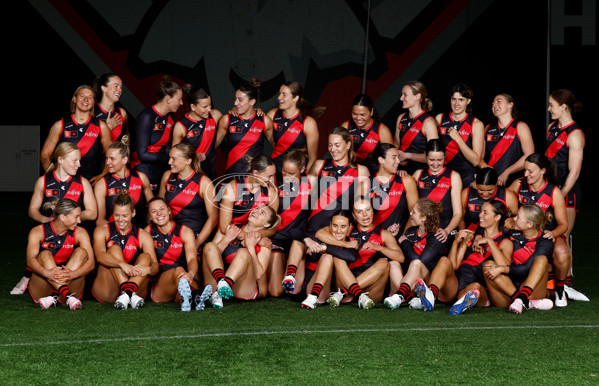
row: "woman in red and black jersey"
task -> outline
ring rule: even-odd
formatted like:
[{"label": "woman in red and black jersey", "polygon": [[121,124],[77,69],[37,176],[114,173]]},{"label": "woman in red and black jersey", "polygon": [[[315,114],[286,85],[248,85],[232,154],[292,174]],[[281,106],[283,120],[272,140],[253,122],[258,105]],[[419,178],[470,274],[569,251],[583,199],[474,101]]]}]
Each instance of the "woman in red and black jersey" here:
[{"label": "woman in red and black jersey", "polygon": [[195,235],[196,245],[198,249],[208,240],[218,223],[218,208],[215,198],[215,190],[211,179],[201,173],[200,158],[194,147],[189,143],[183,142],[174,146],[169,152],[169,162],[170,170],[165,172],[160,183],[159,197],[163,197],[168,204],[173,216],[173,220],[192,229]]},{"label": "woman in red and black jersey", "polygon": [[347,128],[354,142],[354,149],[358,163],[368,167],[370,174],[374,174],[378,168],[378,163],[374,160],[368,157],[379,143],[393,144],[393,137],[388,127],[382,122],[375,109],[372,99],[367,94],[360,94],[352,100],[351,115],[351,119],[342,123],[341,126]]},{"label": "woman in red and black jersey", "polygon": [[297,81],[291,81],[283,84],[279,89],[278,102],[278,107],[271,110],[267,114],[271,119],[273,123],[272,139],[267,137],[274,148],[271,156],[275,164],[278,173],[282,172],[283,162],[287,154],[294,149],[303,148],[307,149],[308,157],[308,162],[306,170],[309,170],[318,157],[319,133],[317,124],[315,119],[322,115],[325,108],[320,106],[313,106],[303,98],[303,88]]},{"label": "woman in red and black jersey", "polygon": [[183,93],[180,85],[166,77],[158,83],[156,92],[157,102],[143,110],[137,117],[136,122],[135,134],[132,140],[134,152],[131,165],[147,176],[150,181],[152,191],[157,192],[161,178],[168,167],[169,153],[171,146],[173,127],[175,123],[175,114],[182,104]]},{"label": "woman in red and black jersey", "polygon": [[394,143],[400,151],[400,159],[402,168],[412,175],[416,169],[421,169],[426,166],[426,159],[425,150],[427,141],[438,137],[437,123],[430,113],[432,109],[432,102],[427,96],[427,91],[425,86],[421,82],[415,81],[411,81],[404,84],[401,97],[402,107],[408,110],[397,118]]},{"label": "woman in red and black jersey", "polygon": [[514,230],[510,231],[510,239],[513,245],[513,254],[504,261],[488,261],[483,264],[483,270],[490,300],[495,305],[499,307],[509,307],[510,311],[519,314],[525,309],[540,309],[544,310],[553,308],[553,302],[546,297],[548,260],[553,248],[553,244],[550,239],[543,237],[543,229],[546,224],[551,221],[552,216],[551,212],[544,212],[539,206],[527,204],[520,207],[514,223]]},{"label": "woman in red and black jersey", "polygon": [[128,127],[128,114],[124,108],[116,106],[123,92],[123,83],[120,77],[113,73],[106,73],[94,79],[93,87],[97,102],[95,112],[95,117],[106,123],[109,128],[112,142],[122,141],[129,145],[130,137]]},{"label": "woman in red and black jersey", "polygon": [[530,129],[528,125],[518,119],[518,115],[513,97],[507,94],[499,94],[494,99],[492,105],[492,113],[498,119],[496,123],[487,125],[485,129],[485,151],[483,159],[479,165],[480,168],[488,167],[493,167],[499,176],[498,180],[498,184],[504,186],[508,186],[512,183],[514,179],[519,177],[524,167],[524,159],[535,151],[534,144]]},{"label": "woman in red and black jersey", "polygon": [[472,115],[472,103],[473,92],[471,88],[464,84],[457,84],[450,90],[450,98],[451,112],[436,115],[436,120],[439,127],[439,137],[442,139],[446,149],[446,165],[460,174],[464,186],[469,186],[474,180],[477,170],[476,168],[482,159],[484,151],[484,126],[482,122]]},{"label": "woman in red and black jersey", "polygon": [[134,221],[138,226],[142,227],[146,225],[147,221],[145,217],[146,205],[149,200],[153,198],[153,195],[148,177],[143,173],[139,172],[134,169],[129,169],[130,151],[128,146],[123,141],[118,141],[111,144],[106,153],[106,160],[107,174],[94,185],[94,192],[98,208],[98,218],[96,222],[97,226],[104,225],[114,220],[112,210],[115,199],[123,191],[127,191],[133,200],[136,210],[136,215]]},{"label": "woman in red and black jersey", "polygon": [[71,115],[56,122],[51,127],[40,154],[40,160],[44,171],[51,170],[52,163],[51,156],[57,144],[61,142],[69,142],[75,144],[81,151],[81,166],[77,172],[94,184],[96,180],[100,178],[103,171],[103,154],[111,143],[110,131],[105,122],[101,121],[94,116],[94,109],[95,99],[93,89],[89,86],[83,85],[76,90],[71,101]]},{"label": "woman in red and black jersey", "polygon": [[222,116],[218,123],[215,146],[220,146],[226,159],[225,176],[228,180],[236,174],[242,174],[247,172],[248,162],[245,156],[254,157],[264,154],[264,138],[272,138],[273,127],[271,118],[266,115],[257,113],[255,106],[259,98],[258,94],[260,83],[256,78],[249,83],[242,86],[235,92],[235,115],[231,113]]},{"label": "woman in red and black jersey", "polygon": [[44,310],[56,305],[59,301],[65,302],[71,310],[82,308],[80,299],[84,287],[85,277],[94,267],[94,254],[88,233],[83,228],[79,227],[81,210],[73,200],[66,198],[62,198],[53,202],[53,220],[37,226],[30,231],[28,238],[27,253],[27,265],[33,272],[28,288],[31,296]]},{"label": "woman in red and black jersey", "polygon": [[97,274],[91,289],[93,296],[100,302],[114,302],[114,306],[119,309],[125,310],[130,306],[135,309],[144,306],[149,278],[158,272],[158,265],[152,239],[149,233],[132,223],[135,213],[134,200],[123,190],[115,200],[113,209],[114,221],[95,228],[93,240],[94,250],[98,264]]},{"label": "woman in red and black jersey", "polygon": [[183,90],[187,98],[190,108],[189,112],[175,124],[172,137],[172,145],[174,146],[181,142],[187,142],[193,145],[202,160],[201,167],[203,173],[213,180],[216,179],[216,168],[215,151],[216,129],[217,123],[222,116],[220,111],[212,108],[212,101],[210,96],[206,91],[201,88],[195,88],[190,84],[183,86]]}]

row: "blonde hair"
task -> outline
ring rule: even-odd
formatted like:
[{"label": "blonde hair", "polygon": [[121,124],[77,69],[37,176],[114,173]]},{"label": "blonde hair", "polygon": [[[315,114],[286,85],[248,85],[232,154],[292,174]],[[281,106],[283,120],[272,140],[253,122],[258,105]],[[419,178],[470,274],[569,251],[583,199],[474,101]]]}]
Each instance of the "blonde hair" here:
[{"label": "blonde hair", "polygon": [[427,112],[432,111],[433,107],[433,103],[427,96],[427,90],[425,86],[422,82],[418,81],[408,81],[403,85],[409,87],[414,95],[421,94],[421,100],[420,104],[422,109]]},{"label": "blonde hair", "polygon": [[76,109],[76,99],[79,93],[83,90],[88,90],[92,92],[92,95],[94,99],[94,103],[92,103],[92,107],[90,113],[92,115],[94,115],[95,98],[95,94],[94,90],[91,86],[87,85],[80,85],[75,91],[71,100],[70,107],[70,113],[74,113]]}]

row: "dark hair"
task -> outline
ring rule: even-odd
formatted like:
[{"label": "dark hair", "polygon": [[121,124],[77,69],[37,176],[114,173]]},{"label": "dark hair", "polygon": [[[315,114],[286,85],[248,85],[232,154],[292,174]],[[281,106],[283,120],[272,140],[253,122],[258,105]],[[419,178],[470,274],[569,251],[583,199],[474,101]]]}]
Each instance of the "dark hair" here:
[{"label": "dark hair", "polygon": [[581,111],[583,106],[581,102],[577,101],[576,97],[570,90],[564,89],[559,89],[550,93],[550,97],[556,101],[559,105],[566,104],[572,114],[572,112],[576,113]]},{"label": "dark hair", "polygon": [[202,88],[195,88],[192,84],[187,84],[183,86],[182,90],[187,99],[188,104],[196,104],[201,100],[209,98],[211,96]]},{"label": "dark hair", "polygon": [[434,139],[429,139],[426,144],[425,150],[425,154],[428,155],[428,153],[433,152],[441,152],[446,153],[446,149],[442,139],[436,138],[432,138]]},{"label": "dark hair", "polygon": [[416,204],[419,208],[421,215],[427,217],[424,225],[427,233],[432,233],[436,232],[440,225],[440,214],[443,209],[442,203],[438,203],[427,197],[423,197],[418,200]]},{"label": "dark hair", "polygon": [[487,201],[493,208],[495,215],[499,215],[501,216],[500,220],[498,224],[499,228],[503,227],[506,219],[512,216],[512,215],[503,202],[500,201],[495,199],[494,199]]},{"label": "dark hair", "polygon": [[113,73],[106,73],[96,77],[93,82],[93,91],[95,95],[95,97],[97,101],[101,101],[103,94],[101,87],[103,87],[101,86],[107,87],[110,82],[110,80],[114,77],[118,77],[120,78],[117,74]]},{"label": "dark hair", "polygon": [[[450,98],[453,97],[453,94],[458,93],[463,97],[468,99],[472,99],[473,97],[473,91],[468,85],[461,83],[460,83],[453,86],[450,91]],[[466,112],[471,114],[472,110],[472,105],[471,103],[466,106]]]},{"label": "dark hair", "polygon": [[387,153],[389,149],[395,148],[397,147],[392,144],[380,142],[378,142],[373,151],[368,156],[371,160],[377,164],[378,164],[378,158],[386,158]]},{"label": "dark hair", "polygon": [[132,197],[129,195],[128,190],[124,189],[117,195],[113,204],[113,208],[117,206],[123,207],[128,206],[129,206],[132,212],[135,211],[135,203]]},{"label": "dark hair", "polygon": [[498,176],[497,172],[494,168],[490,167],[486,167],[481,169],[477,172],[476,179],[476,185],[497,185],[498,180]]},{"label": "dark hair", "polygon": [[525,159],[525,163],[526,162],[532,163],[536,165],[541,169],[546,169],[545,176],[544,176],[547,181],[553,185],[557,185],[557,168],[554,161],[548,158],[545,154],[541,153],[532,153]]},{"label": "dark hair", "polygon": [[368,108],[372,113],[372,117],[376,120],[380,121],[380,117],[374,105],[374,103],[372,99],[369,95],[365,94],[358,94],[353,100],[351,106],[360,106]]},{"label": "dark hair", "polygon": [[256,78],[252,78],[249,82],[244,85],[241,86],[237,89],[247,95],[250,100],[255,99],[253,100],[259,101],[259,90],[261,86],[261,82]]},{"label": "dark hair", "polygon": [[420,104],[422,109],[427,112],[432,111],[433,107],[433,103],[427,96],[427,90],[425,86],[422,82],[418,81],[409,81],[404,83],[404,87],[406,86],[410,87],[411,91],[412,91],[413,95],[421,94],[422,99]]},{"label": "dark hair", "polygon": [[177,91],[182,90],[182,87],[178,84],[170,79],[168,76],[164,76],[157,86],[156,93],[157,100],[159,101],[163,100],[166,96],[173,97],[176,95]]},{"label": "dark hair", "polygon": [[323,114],[327,107],[321,106],[315,106],[313,105],[303,98],[303,88],[299,82],[295,81],[289,81],[282,84],[287,87],[288,87],[291,93],[292,97],[299,96],[296,106],[300,112],[300,118],[304,119],[307,116],[311,116],[315,118],[319,117]]},{"label": "dark hair", "polygon": [[336,210],[331,217],[331,222],[332,220],[332,218],[336,216],[340,216],[344,217],[348,219],[349,224],[352,224],[353,222],[353,215],[351,211],[346,209],[338,209],[340,210]]},{"label": "dark hair", "polygon": [[518,117],[518,111],[517,111],[515,102],[514,98],[510,95],[506,93],[499,93],[501,94],[497,94],[497,96],[501,96],[505,98],[506,99],[508,103],[512,103],[513,105],[511,114],[513,119],[517,119]]},{"label": "dark hair", "polygon": [[155,196],[148,201],[147,206],[148,210],[147,211],[147,222],[150,223],[152,222],[150,213],[149,208],[152,203],[160,201],[165,204],[169,212],[169,219],[172,220],[172,214],[170,210],[170,208],[167,202],[164,198],[159,196]]},{"label": "dark hair", "polygon": [[286,155],[284,159],[283,163],[287,162],[291,162],[297,166],[298,170],[300,170],[306,166],[308,161],[308,153],[306,147],[301,147],[290,151]]},{"label": "dark hair", "polygon": [[355,168],[356,158],[354,147],[353,138],[347,129],[341,126],[338,126],[333,129],[329,135],[337,135],[341,136],[346,143],[350,143],[350,148],[348,152],[348,155],[350,167]]},{"label": "dark hair", "polygon": [[262,154],[254,157],[247,156],[247,155],[243,157],[248,163],[248,172],[252,172],[255,171],[261,173],[265,171],[269,166],[273,166],[275,165],[271,157],[266,155]]}]

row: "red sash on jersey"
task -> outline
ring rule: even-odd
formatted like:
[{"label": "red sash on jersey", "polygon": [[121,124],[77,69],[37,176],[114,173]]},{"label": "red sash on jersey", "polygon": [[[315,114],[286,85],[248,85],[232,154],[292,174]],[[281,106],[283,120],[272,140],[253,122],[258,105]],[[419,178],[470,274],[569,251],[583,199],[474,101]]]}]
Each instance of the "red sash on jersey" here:
[{"label": "red sash on jersey", "polygon": [[[183,190],[177,194],[177,196],[169,203],[169,207],[171,210],[173,218],[179,213],[181,208],[185,208],[196,196],[196,194],[200,195],[199,194],[201,180],[204,176],[202,175],[198,183],[190,180],[196,175],[195,171],[191,176],[188,177],[187,181],[189,181]],[[168,190],[170,186],[167,180],[166,189]],[[172,175],[171,173],[168,180],[170,180]],[[181,181],[178,176],[176,180]]]},{"label": "red sash on jersey", "polygon": [[303,133],[303,123],[293,119],[299,115],[299,111],[295,117],[289,119],[290,121],[293,120],[293,122],[290,126],[286,128],[280,138],[279,138],[271,155],[273,159],[279,156],[285,152],[295,142],[299,135]]},{"label": "red sash on jersey", "polygon": [[548,147],[546,151],[546,156],[551,159],[555,157],[558,152],[565,146],[567,146],[567,144],[568,134],[566,130],[563,130],[559,135],[558,137],[553,140],[553,141]]},{"label": "red sash on jersey", "polygon": [[379,207],[376,213],[375,213],[373,222],[376,224],[380,224],[388,217],[389,213],[395,209],[399,204],[403,195],[405,192],[405,187],[403,184],[403,182],[398,184],[400,187],[399,191],[392,191],[393,183],[397,177],[395,177],[389,181],[389,191],[383,202],[381,202]]},{"label": "red sash on jersey", "polygon": [[488,163],[487,164],[492,167],[495,163],[501,159],[501,158],[507,151],[513,142],[518,136],[517,124],[515,128],[511,126],[513,119],[508,125],[506,132],[504,134],[499,140],[496,145],[493,149]]},{"label": "red sash on jersey", "polygon": [[[438,203],[441,202],[447,191],[451,189],[451,177],[442,176],[446,168],[437,175],[439,180],[434,189],[431,190],[427,197]],[[426,172],[430,174],[428,171],[423,170],[422,173]],[[419,181],[419,184],[423,184],[423,183]],[[453,170],[452,173],[453,175]]]},{"label": "red sash on jersey", "polygon": [[527,262],[531,256],[535,253],[536,247],[536,240],[540,237],[542,237],[542,232],[540,231],[538,235],[534,238],[529,240],[525,245],[521,245],[520,248],[514,249],[512,256],[512,264],[522,264]]},{"label": "red sash on jersey", "polygon": [[[424,111],[412,119],[414,124],[419,123],[419,125],[415,125],[408,128],[401,137],[401,142],[399,150],[404,151],[408,148],[416,136],[421,133],[422,128],[422,124],[417,120],[419,116],[425,113]],[[404,113],[407,114],[409,113]]]},{"label": "red sash on jersey", "polygon": [[[101,129],[100,125],[92,125],[90,122],[93,116],[90,116],[83,126],[87,126],[85,132],[79,139],[76,144],[79,149],[81,153],[81,157],[84,157],[93,146],[98,138],[101,138]],[[64,132],[64,118],[63,121],[63,131],[61,132],[61,136],[68,137],[71,132],[69,131]],[[71,119],[77,126],[81,126],[76,121],[74,116],[72,116]]]},{"label": "red sash on jersey", "polygon": [[263,120],[254,119],[257,113],[255,113],[250,120],[252,123],[250,127],[246,133],[243,137],[229,152],[228,157],[227,155],[226,169],[230,168],[233,165],[243,157],[248,151],[260,138],[265,127]]},{"label": "red sash on jersey", "polygon": [[[154,153],[159,152],[161,148],[169,142],[171,138],[171,131],[174,123],[171,116],[169,116],[165,127],[164,127],[162,136],[159,141],[155,143],[148,146],[148,152]],[[151,106],[157,114],[162,117],[162,115],[156,110],[154,106]]]},{"label": "red sash on jersey", "polygon": [[358,168],[354,169],[348,166],[347,172],[355,171],[352,173],[339,176],[333,184],[329,185],[323,193],[317,200],[315,209],[311,212],[310,219],[317,213],[326,208],[339,197],[345,194],[346,191],[353,188],[353,184],[358,177]]},{"label": "red sash on jersey", "polygon": [[[300,182],[299,189],[296,196],[291,203],[291,205],[281,213],[280,212],[281,221],[277,229],[284,229],[288,225],[296,218],[297,218],[302,210],[305,210],[310,199],[310,182],[301,180]],[[279,190],[279,196],[284,197],[285,193],[289,193]]]},{"label": "red sash on jersey", "polygon": [[[449,163],[460,151],[458,143],[452,139],[446,146],[446,151],[445,164]],[[458,133],[465,143],[469,137],[472,133],[472,127],[468,125],[467,127],[460,126]],[[445,127],[440,127],[439,129],[441,134],[447,134],[446,132],[447,128]],[[460,122],[464,122],[468,118],[467,114]],[[449,114],[450,118],[454,122],[454,121]],[[454,128],[457,130],[457,127]]]}]

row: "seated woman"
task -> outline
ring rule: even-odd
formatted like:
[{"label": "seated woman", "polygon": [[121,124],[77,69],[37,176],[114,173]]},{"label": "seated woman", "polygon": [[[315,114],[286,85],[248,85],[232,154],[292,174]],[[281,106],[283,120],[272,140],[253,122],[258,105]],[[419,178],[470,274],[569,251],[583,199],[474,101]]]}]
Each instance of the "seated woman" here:
[{"label": "seated woman", "polygon": [[152,238],[149,233],[132,223],[135,213],[134,201],[125,190],[115,199],[113,209],[114,221],[96,228],[93,237],[94,250],[98,263],[97,274],[91,289],[93,296],[100,302],[114,302],[114,306],[119,309],[125,310],[130,306],[135,309],[143,306],[149,277],[158,273],[158,266]]},{"label": "seated woman", "polygon": [[209,298],[212,292],[212,288],[209,284],[203,291],[198,291],[198,266],[197,251],[194,232],[188,227],[173,221],[171,211],[166,201],[160,197],[155,197],[148,203],[148,214],[151,222],[145,229],[152,237],[160,271],[157,276],[153,278],[151,293],[152,301],[161,303],[174,301],[181,302],[181,311],[190,311],[193,305],[196,310],[203,310],[205,301]]},{"label": "seated woman", "polygon": [[410,221],[412,225],[398,240],[402,251],[406,259],[404,265],[408,264],[406,272],[402,280],[396,293],[388,297],[384,300],[384,304],[391,309],[396,309],[405,301],[410,301],[413,296],[412,289],[417,279],[422,277],[425,281],[429,280],[430,274],[443,254],[445,248],[444,243],[437,239],[435,234],[439,228],[439,216],[443,207],[442,203],[437,203],[429,198],[420,198],[410,213]]},{"label": "seated woman", "polygon": [[55,306],[58,302],[65,302],[71,310],[79,309],[82,305],[80,298],[84,289],[85,276],[94,268],[93,253],[89,237],[85,229],[79,227],[81,210],[73,200],[66,198],[62,198],[54,202],[53,215],[54,220],[35,227],[29,232],[27,250],[27,265],[33,272],[28,289],[33,300],[40,305],[43,310]]},{"label": "seated woman", "polygon": [[345,297],[357,299],[360,308],[368,309],[373,307],[376,302],[381,302],[388,279],[389,269],[388,259],[399,262],[404,262],[404,256],[394,236],[388,231],[373,223],[374,213],[370,200],[362,195],[354,203],[352,214],[356,224],[352,229],[349,236],[350,241],[338,241],[335,237],[331,237],[331,231],[321,230],[317,232],[317,239],[335,246],[355,249],[356,259],[352,262],[339,258],[334,259],[336,285],[342,287],[336,292],[332,293],[328,301],[333,307],[337,307]]},{"label": "seated woman", "polygon": [[510,311],[519,314],[525,309],[551,309],[554,305],[550,299],[545,298],[546,292],[548,264],[548,256],[552,256],[553,244],[551,240],[543,236],[544,227],[552,217],[552,213],[544,212],[538,205],[524,205],[519,209],[514,226],[515,230],[511,232],[510,238],[513,243],[513,253],[511,258],[506,261],[488,261],[484,263],[483,270],[491,302],[499,307],[509,306]]},{"label": "seated woman", "polygon": [[212,241],[207,243],[203,250],[202,266],[205,282],[217,290],[211,295],[211,302],[214,308],[223,308],[222,298],[227,299],[234,295],[237,299],[252,300],[265,297],[267,292],[264,278],[271,254],[271,243],[267,238],[260,236],[258,232],[262,230],[268,231],[276,228],[280,222],[280,218],[275,210],[269,206],[263,205],[252,210],[247,219],[247,223],[240,228],[232,224],[227,227],[225,234],[218,232]]},{"label": "seated woman", "polygon": [[488,260],[504,262],[512,255],[513,245],[507,233],[502,232],[504,223],[509,214],[504,204],[496,199],[484,203],[479,215],[479,225],[476,238],[474,232],[464,229],[459,231],[454,241],[448,257],[442,256],[430,276],[428,287],[422,279],[416,280],[416,291],[421,307],[415,301],[412,308],[421,309],[425,311],[432,311],[437,298],[443,302],[449,302],[457,298],[459,299],[450,309],[449,313],[453,315],[460,314],[476,304],[483,306],[487,305],[486,285],[482,269],[483,263]]}]

